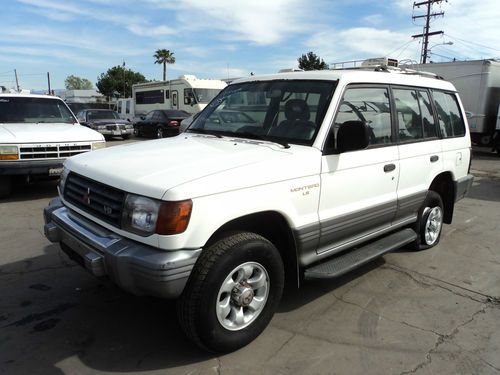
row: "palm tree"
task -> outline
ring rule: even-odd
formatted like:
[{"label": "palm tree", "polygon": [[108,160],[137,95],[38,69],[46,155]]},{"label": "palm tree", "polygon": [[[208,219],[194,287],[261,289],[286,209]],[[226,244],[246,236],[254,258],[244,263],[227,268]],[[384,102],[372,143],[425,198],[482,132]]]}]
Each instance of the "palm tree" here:
[{"label": "palm tree", "polygon": [[166,64],[174,64],[175,60],[174,53],[169,51],[170,50],[162,49],[157,49],[153,57],[155,58],[155,64],[163,64],[163,81],[167,80],[166,79]]}]

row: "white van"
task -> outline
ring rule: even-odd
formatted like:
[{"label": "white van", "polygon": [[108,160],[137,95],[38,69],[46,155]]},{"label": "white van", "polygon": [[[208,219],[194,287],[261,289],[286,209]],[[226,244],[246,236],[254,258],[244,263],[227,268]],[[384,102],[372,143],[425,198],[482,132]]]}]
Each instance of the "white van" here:
[{"label": "white van", "polygon": [[45,234],[53,242],[59,242],[66,253],[94,275],[108,277],[119,286],[133,293],[178,299],[179,320],[188,337],[203,348],[219,352],[231,351],[247,344],[260,334],[270,321],[279,303],[285,279],[299,286],[301,279],[335,278],[402,246],[425,250],[438,244],[444,223],[451,223],[455,203],[469,191],[473,178],[470,174],[470,137],[463,108],[455,89],[449,82],[385,69],[381,71],[348,70],[286,73],[242,79],[231,83],[199,115],[182,136],[113,148],[75,157],[66,162],[60,187],[60,196],[45,209]]},{"label": "white van", "polygon": [[105,147],[104,139],[101,134],[88,128],[81,126],[71,111],[61,99],[54,97],[41,95],[11,94],[0,94],[0,199],[11,194],[13,177],[17,176],[30,177],[34,176],[57,177],[61,173],[63,161],[70,156]]}]

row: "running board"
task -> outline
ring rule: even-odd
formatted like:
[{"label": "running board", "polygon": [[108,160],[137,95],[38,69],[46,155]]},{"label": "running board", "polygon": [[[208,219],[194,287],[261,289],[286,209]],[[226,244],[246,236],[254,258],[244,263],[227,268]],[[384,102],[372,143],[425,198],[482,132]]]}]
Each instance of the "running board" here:
[{"label": "running board", "polygon": [[336,278],[378,258],[387,253],[398,249],[407,244],[411,243],[417,239],[417,235],[413,229],[404,229],[357,249],[353,250],[314,266],[306,269],[304,275],[305,279],[321,279]]}]

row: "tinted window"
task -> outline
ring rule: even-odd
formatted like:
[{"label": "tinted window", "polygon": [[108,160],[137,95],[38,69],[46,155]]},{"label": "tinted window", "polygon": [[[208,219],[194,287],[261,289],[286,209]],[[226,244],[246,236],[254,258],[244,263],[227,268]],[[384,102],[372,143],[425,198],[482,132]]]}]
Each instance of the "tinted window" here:
[{"label": "tinted window", "polygon": [[152,90],[148,91],[144,91],[136,92],[136,104],[147,104],[164,103],[164,94],[163,90]]},{"label": "tinted window", "polygon": [[438,116],[441,133],[444,138],[464,136],[465,134],[465,125],[459,109],[458,103],[454,94],[438,91],[433,91],[433,96],[434,102]]},{"label": "tinted window", "polygon": [[407,141],[418,140],[431,137],[437,137],[437,132],[436,127],[432,113],[432,108],[428,93],[421,90],[399,89],[394,89],[393,91],[396,109],[398,124],[398,131],[400,140]]},{"label": "tinted window", "polygon": [[58,122],[69,123],[77,122],[62,100],[49,98],[19,97],[0,97],[0,123],[56,123]]},{"label": "tinted window", "polygon": [[155,111],[152,111],[146,114],[148,115],[145,116],[145,120],[149,120],[153,119],[153,117],[155,113]]},{"label": "tinted window", "polygon": [[113,111],[88,111],[87,113],[87,117],[89,121],[103,119],[119,119],[119,117],[117,113]]},{"label": "tinted window", "polygon": [[167,110],[162,112],[168,117],[177,117],[186,118],[190,116],[190,114],[186,112],[178,110]]},{"label": "tinted window", "polygon": [[342,124],[352,121],[362,121],[370,128],[370,145],[390,144],[392,132],[391,127],[391,118],[388,88],[348,88],[345,92],[337,113],[334,124],[334,135]]}]

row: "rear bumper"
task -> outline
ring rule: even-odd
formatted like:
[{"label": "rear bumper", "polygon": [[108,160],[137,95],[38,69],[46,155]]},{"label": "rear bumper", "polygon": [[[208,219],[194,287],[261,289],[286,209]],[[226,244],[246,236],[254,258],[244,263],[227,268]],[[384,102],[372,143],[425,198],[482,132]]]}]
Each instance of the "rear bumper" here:
[{"label": "rear bumper", "polygon": [[181,294],[188,279],[192,269],[202,249],[167,251],[163,251],[120,236],[70,210],[62,204],[61,199],[57,198],[50,202],[44,211],[45,224],[44,229],[46,237],[52,242],[59,242],[63,250],[74,260],[96,277],[108,277],[116,284],[123,289],[137,295],[148,295],[166,298],[176,298]]},{"label": "rear bumper", "polygon": [[461,178],[454,182],[455,186],[455,202],[456,202],[467,196],[471,189],[474,177],[473,175],[469,174],[465,177]]},{"label": "rear bumper", "polygon": [[115,136],[132,135],[133,133],[133,128],[131,129],[127,129],[105,130],[99,130],[95,129],[95,130],[104,135],[109,136]]},{"label": "rear bumper", "polygon": [[63,165],[64,159],[59,159],[57,160],[40,160],[18,161],[0,161],[0,175],[51,175],[53,174],[48,173],[52,171],[57,172],[52,175],[59,175],[61,169]]}]

